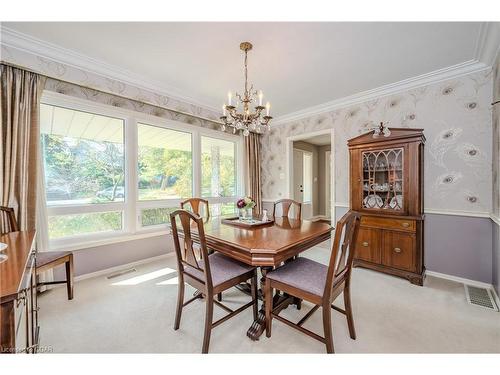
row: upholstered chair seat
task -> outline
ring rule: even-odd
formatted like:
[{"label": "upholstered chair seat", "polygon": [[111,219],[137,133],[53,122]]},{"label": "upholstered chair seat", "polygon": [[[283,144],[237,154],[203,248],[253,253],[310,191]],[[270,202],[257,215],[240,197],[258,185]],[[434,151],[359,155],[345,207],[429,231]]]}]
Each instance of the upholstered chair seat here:
[{"label": "upholstered chair seat", "polygon": [[[227,281],[241,276],[252,271],[254,267],[243,264],[225,256],[219,253],[214,253],[208,256],[208,257],[212,279],[213,287],[220,285]],[[204,276],[203,272],[187,265],[184,268],[185,273],[192,275],[198,279],[203,280]],[[199,262],[200,268],[204,269],[203,262]]]},{"label": "upholstered chair seat", "polygon": [[37,253],[36,259],[37,263],[37,267],[41,267],[46,265],[66,256],[73,254],[69,251],[51,251],[49,252],[41,252]]},{"label": "upholstered chair seat", "polygon": [[274,271],[269,273],[268,274],[267,278],[289,285],[320,297],[322,297],[324,292],[327,278],[328,270],[327,266],[304,257],[300,257],[286,264]]}]

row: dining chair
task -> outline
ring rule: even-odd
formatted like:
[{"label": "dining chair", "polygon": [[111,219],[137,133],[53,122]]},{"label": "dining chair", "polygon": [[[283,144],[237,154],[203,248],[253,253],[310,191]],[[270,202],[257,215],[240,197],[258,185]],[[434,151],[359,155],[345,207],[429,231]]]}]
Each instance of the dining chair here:
[{"label": "dining chair", "polygon": [[281,207],[281,217],[288,217],[290,212],[290,209],[293,205],[293,214],[292,218],[297,220],[301,220],[301,208],[302,204],[301,203],[291,199],[282,199],[275,202],[274,201],[273,212],[273,217],[276,217],[277,207]]},{"label": "dining chair", "polygon": [[[354,211],[350,211],[339,220],[335,229],[335,237],[328,266],[303,257],[287,263],[273,271],[267,273],[265,282],[266,336],[271,338],[272,319],[274,318],[325,344],[327,353],[334,353],[331,319],[331,309],[338,311],[346,316],[350,337],[356,339],[350,292],[351,274],[354,250],[360,222],[360,214]],[[305,316],[296,323],[279,316],[279,312],[272,309],[272,298],[273,288],[310,302],[315,305]],[[319,307],[322,307],[324,337],[317,334],[303,327],[303,325]],[[345,310],[334,305],[333,301],[343,292]]]},{"label": "dining chair", "polygon": [[15,216],[14,209],[10,207],[0,206],[0,234],[5,234],[7,233],[19,231],[19,227],[16,220]]},{"label": "dining chair", "polygon": [[[180,205],[182,209],[186,209],[189,207],[192,212],[199,216],[210,217],[209,203],[208,200],[207,200],[200,198],[190,198],[181,202]],[[199,210],[204,206],[203,213],[206,215],[202,215],[202,212]]]},{"label": "dining chair", "polygon": [[[57,266],[64,264],[66,272],[66,280],[44,282],[37,282],[37,287],[65,283],[67,288],[68,301],[73,299],[74,272],[73,269],[73,254],[69,251],[50,251],[46,252],[36,252],[36,274],[38,275],[45,271],[55,268]],[[19,231],[19,227],[15,216],[14,209],[10,207],[0,206],[0,222],[1,234],[12,232]]]},{"label": "dining chair", "polygon": [[[181,209],[189,208],[191,212],[192,212],[199,216],[203,216],[206,219],[210,218],[209,201],[201,198],[190,198],[180,203]],[[200,251],[201,251],[198,245],[194,243],[195,252],[197,254],[199,260],[201,256]],[[218,301],[222,301],[222,293],[219,293],[217,296]],[[209,248],[207,253],[212,254],[213,250]],[[204,206],[203,212],[199,210]],[[201,214],[203,213],[206,215]]]},{"label": "dining chair", "polygon": [[[256,268],[236,261],[217,252],[209,255],[207,247],[203,224],[203,219],[199,216],[186,210],[180,209],[170,213],[171,226],[177,260],[178,276],[178,296],[174,327],[174,331],[179,328],[183,307],[200,298],[204,297],[206,306],[204,336],[202,348],[202,353],[208,353],[210,338],[212,329],[251,306],[253,306],[253,317],[257,319],[258,300],[257,293],[257,275]],[[231,309],[213,298],[215,295],[250,279],[251,281],[251,294],[252,300],[248,303],[235,310]],[[185,282],[200,292],[184,303]],[[213,313],[214,303],[229,313],[213,323]],[[201,259],[197,259],[193,247],[192,231],[196,231],[201,251]],[[177,219],[181,225],[185,244],[181,247],[177,225]]]}]

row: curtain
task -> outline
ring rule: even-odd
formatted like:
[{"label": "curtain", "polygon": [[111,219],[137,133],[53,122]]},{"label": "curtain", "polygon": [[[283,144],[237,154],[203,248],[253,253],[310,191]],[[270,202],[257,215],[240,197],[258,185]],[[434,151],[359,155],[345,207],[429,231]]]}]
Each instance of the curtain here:
[{"label": "curtain", "polygon": [[0,68],[1,85],[0,90],[0,116],[1,120],[0,143],[0,205],[13,207],[15,211],[20,230],[35,230],[37,198],[37,176],[39,153],[39,110],[40,98],[45,82],[45,77],[27,71],[2,64]]},{"label": "curtain", "polygon": [[245,138],[245,173],[246,171],[245,182],[247,191],[247,195],[251,196],[256,203],[255,210],[257,214],[260,214],[262,209],[261,180],[261,175],[260,164],[261,160],[260,149],[260,135],[252,132]]}]

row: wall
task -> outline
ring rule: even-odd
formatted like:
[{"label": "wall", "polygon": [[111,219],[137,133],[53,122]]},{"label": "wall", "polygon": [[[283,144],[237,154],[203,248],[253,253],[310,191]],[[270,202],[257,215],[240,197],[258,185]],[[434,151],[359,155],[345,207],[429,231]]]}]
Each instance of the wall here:
[{"label": "wall", "polygon": [[[492,275],[491,267],[485,267],[485,262],[491,264],[492,228],[491,220],[485,220],[489,215],[492,205],[492,121],[490,112],[492,96],[492,76],[491,69],[475,73],[413,89],[407,91],[303,118],[287,123],[275,125],[271,132],[262,138],[262,166],[263,198],[269,201],[281,198],[286,194],[285,162],[285,146],[287,137],[333,128],[335,132],[334,156],[335,162],[335,194],[336,216],[340,216],[348,208],[349,194],[348,153],[347,140],[372,129],[381,121],[388,122],[391,127],[423,128],[426,138],[424,172],[424,197],[426,216],[426,266],[429,270],[491,283]],[[475,241],[475,246],[469,241],[455,241],[461,234],[463,224],[473,229],[462,232]],[[482,235],[488,235],[488,240],[483,239]],[[463,215],[460,219],[452,214]]]},{"label": "wall", "polygon": [[323,215],[329,217],[330,213],[326,211],[326,205],[327,199],[326,194],[327,184],[330,184],[330,181],[327,181],[325,172],[326,170],[326,152],[331,150],[331,145],[318,146],[318,199],[318,204],[319,208],[318,211],[318,215]]},{"label": "wall", "polygon": [[[493,179],[492,200],[493,204],[492,211],[492,217],[496,219],[493,222],[493,257],[492,268],[493,284],[498,295],[500,295],[500,103],[493,105],[492,117],[493,133],[492,141],[493,147]],[[500,53],[497,54],[493,69],[493,102],[500,100]]]}]

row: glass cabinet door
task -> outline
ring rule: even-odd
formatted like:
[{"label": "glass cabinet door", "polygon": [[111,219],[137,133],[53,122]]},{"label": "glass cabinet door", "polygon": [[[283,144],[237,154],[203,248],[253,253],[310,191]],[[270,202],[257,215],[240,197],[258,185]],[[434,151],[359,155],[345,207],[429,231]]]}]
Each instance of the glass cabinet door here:
[{"label": "glass cabinet door", "polygon": [[403,164],[404,148],[394,148],[384,150],[368,151],[362,152],[363,167],[362,192],[362,207],[365,209],[379,209],[399,211],[403,211],[403,176]]}]

